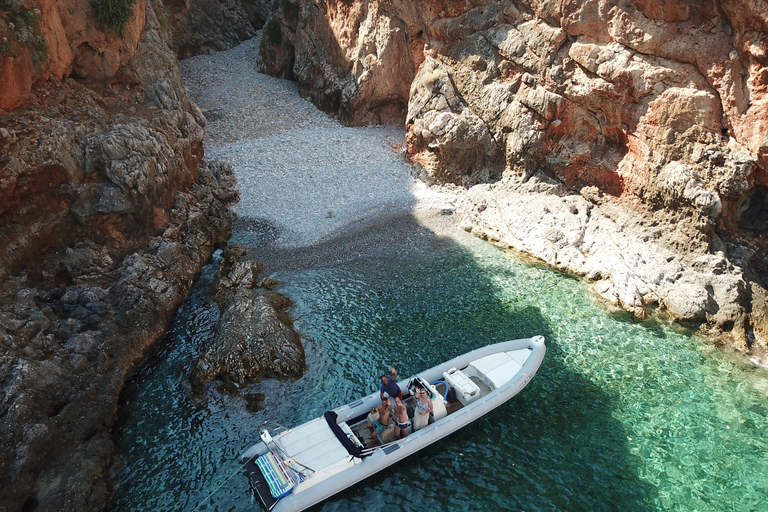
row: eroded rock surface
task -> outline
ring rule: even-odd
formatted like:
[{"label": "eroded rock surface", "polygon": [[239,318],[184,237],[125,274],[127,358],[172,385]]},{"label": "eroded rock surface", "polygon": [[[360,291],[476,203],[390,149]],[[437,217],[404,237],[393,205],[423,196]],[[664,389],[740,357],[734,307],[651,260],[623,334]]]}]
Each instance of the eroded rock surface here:
[{"label": "eroded rock surface", "polygon": [[232,48],[242,41],[254,37],[257,29],[263,25],[266,14],[269,10],[268,5],[274,2],[245,2],[238,0],[200,0],[193,2],[176,2],[170,1],[165,3],[168,13],[168,22],[171,26],[171,42],[179,59],[183,59],[200,54],[207,54]]},{"label": "eroded rock surface", "polygon": [[734,347],[765,358],[768,336],[764,299],[768,274],[768,193],[765,126],[768,6],[748,1],[702,3],[598,0],[587,2],[481,0],[474,2],[427,1],[416,4],[396,0],[298,1],[288,10],[279,8],[273,20],[280,25],[281,42],[264,38],[261,69],[297,78],[305,95],[347,124],[406,123],[409,159],[422,167],[425,181],[458,186],[465,228],[595,280],[595,289],[603,297],[641,315],[648,304],[659,305],[681,320],[701,324],[712,333],[724,333]]},{"label": "eroded rock surface", "polygon": [[283,378],[299,378],[306,369],[304,350],[298,333],[294,331],[292,322],[285,310],[292,305],[290,299],[267,288],[272,283],[259,281],[262,264],[247,258],[247,252],[241,245],[230,245],[224,250],[221,263],[212,286],[212,297],[222,313],[213,339],[200,356],[193,369],[190,378],[193,388],[199,392],[210,380],[218,379],[231,391],[237,391],[259,382],[265,377]]},{"label": "eroded rock surface", "polygon": [[[99,31],[92,25],[84,28],[82,45],[97,45],[91,60],[58,61],[53,47],[50,64],[62,65],[62,77],[78,66],[84,67],[67,78],[29,74],[25,78],[32,86],[22,96],[24,107],[1,113],[0,123],[0,511],[102,511],[109,497],[105,471],[116,454],[110,433],[122,384],[150,346],[164,334],[172,314],[187,294],[195,277],[217,246],[225,244],[235,219],[232,209],[238,198],[235,179],[228,165],[203,161],[202,139],[205,119],[184,91],[175,56],[162,38],[161,26],[150,5],[133,20],[119,42],[115,34],[103,35],[111,43],[100,46],[88,36]],[[75,54],[80,40],[66,32],[61,39]],[[87,3],[64,4],[57,9],[87,8]],[[7,83],[0,83],[0,93],[7,99]],[[10,78],[3,66],[0,81]],[[85,72],[99,68],[104,74]]]}]

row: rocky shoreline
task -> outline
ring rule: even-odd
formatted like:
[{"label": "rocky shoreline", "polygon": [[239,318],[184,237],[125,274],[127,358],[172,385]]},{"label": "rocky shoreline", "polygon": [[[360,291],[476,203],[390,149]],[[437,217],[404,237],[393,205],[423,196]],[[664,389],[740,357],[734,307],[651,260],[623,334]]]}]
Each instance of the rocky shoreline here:
[{"label": "rocky shoreline", "polygon": [[109,81],[51,77],[26,93],[27,105],[3,114],[0,120],[0,378],[0,511],[99,511],[106,506],[110,493],[106,480],[107,469],[116,454],[110,434],[122,385],[153,343],[163,336],[173,313],[186,296],[195,277],[217,247],[226,243],[236,216],[232,210],[238,199],[235,179],[229,165],[202,161],[203,116],[186,94],[173,53],[163,41],[162,27],[150,4],[135,22],[142,27],[134,51]]},{"label": "rocky shoreline", "polygon": [[745,262],[734,257],[745,252],[727,251],[722,241],[719,250],[709,252],[704,245],[695,250],[680,245],[696,239],[697,228],[690,219],[667,212],[651,212],[639,205],[632,208],[592,187],[585,188],[577,195],[545,176],[535,175],[527,180],[510,177],[492,185],[479,185],[457,195],[457,214],[463,228],[482,238],[532,256],[552,266],[585,277],[598,296],[642,318],[661,310],[683,324],[699,328],[710,338],[746,354],[755,365],[768,366],[768,346],[762,331],[767,319],[768,294],[744,272]]},{"label": "rocky shoreline", "polygon": [[[377,182],[387,194],[366,190],[375,158],[354,169],[331,153],[275,175],[300,175],[307,189],[277,181],[279,190],[295,192],[307,225],[281,246],[281,254],[321,241],[383,209],[394,215],[419,208],[421,202],[456,213],[467,231],[592,280],[597,294],[643,317],[650,308],[663,308],[680,321],[694,324],[765,365],[768,361],[768,162],[765,136],[765,7],[746,2],[713,2],[694,12],[685,2],[615,4],[605,0],[581,4],[480,1],[460,4],[437,0],[420,4],[376,0],[194,3],[184,7],[137,0],[135,15],[120,34],[92,23],[90,8],[75,2],[40,1],[43,20],[34,36],[48,40],[46,59],[2,16],[3,50],[0,54],[0,475],[0,511],[99,511],[110,497],[104,474],[116,452],[110,434],[121,386],[152,344],[162,337],[173,314],[216,247],[226,244],[235,221],[236,184],[230,164],[203,160],[203,132],[206,122],[237,125],[208,104],[201,110],[188,98],[176,58],[224,49],[255,33],[254,24],[267,19],[268,38],[259,48],[261,70],[298,80],[297,90],[347,125],[382,123],[401,128],[370,128],[365,143],[385,157]],[[233,264],[242,288],[220,302],[224,314],[243,321],[236,304],[265,304],[287,328],[280,298],[258,289],[255,297],[234,297],[253,292],[256,273]],[[269,211],[269,195],[248,197],[242,221],[290,234],[291,211]],[[279,136],[260,139],[267,154],[328,136],[313,130],[321,125],[341,138],[354,136],[301,109],[305,130],[288,143]],[[227,378],[217,366],[233,349],[224,345],[203,355],[199,367],[200,386],[213,377],[239,385],[262,377],[243,367]],[[247,163],[255,153],[240,138],[251,129],[230,127],[209,151],[214,156],[237,150]],[[447,206],[402,172],[405,155],[428,183],[452,199]],[[301,346],[288,330],[284,337],[298,359]],[[261,350],[249,340],[239,340],[235,351]],[[320,187],[329,186],[336,204],[324,203]],[[250,191],[261,177],[244,173]],[[299,192],[313,192],[311,209]],[[301,364],[289,364],[288,374],[301,372]],[[234,83],[233,104],[243,97]],[[259,106],[238,104],[245,114]],[[325,183],[314,168],[328,170]],[[201,92],[216,81],[196,84]]]}]

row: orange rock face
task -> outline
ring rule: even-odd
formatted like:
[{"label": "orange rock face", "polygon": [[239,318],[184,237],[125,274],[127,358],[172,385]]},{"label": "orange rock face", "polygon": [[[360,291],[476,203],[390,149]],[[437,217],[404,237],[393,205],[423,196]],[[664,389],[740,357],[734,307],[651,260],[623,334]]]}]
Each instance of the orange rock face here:
[{"label": "orange rock face", "polygon": [[[544,0],[448,2],[437,0],[416,3],[396,0],[301,0],[292,17],[279,17],[292,57],[283,59],[309,98],[347,124],[405,123],[409,159],[423,168],[429,180],[469,186],[480,183],[521,181],[543,174],[572,193],[587,189],[589,197],[607,196],[629,207],[644,210],[658,222],[686,225],[681,238],[663,242],[682,255],[724,254],[736,262],[733,281],[748,280],[736,287],[757,292],[735,294],[733,315],[706,313],[707,321],[728,330],[738,324],[742,339],[768,339],[768,326],[762,316],[743,313],[765,307],[760,298],[768,277],[768,223],[768,107],[768,4],[745,0],[692,2],[681,0],[596,0],[587,2]],[[633,268],[638,274],[623,282],[624,291],[614,293],[622,304],[663,304],[683,318],[702,318],[702,309],[688,315],[686,303],[667,290],[654,290],[652,273]],[[575,264],[570,270],[591,275],[609,275],[584,269]],[[499,226],[485,225],[485,237]]]},{"label": "orange rock face", "polygon": [[[453,167],[448,174],[487,175],[478,168],[496,162],[495,155],[479,163],[471,150],[465,163],[456,162],[457,153],[432,137],[428,142],[411,129],[415,120],[435,107],[413,113],[413,89],[424,77],[420,70],[427,56],[432,56],[453,83],[461,107],[478,116],[494,137],[497,153],[505,155],[507,168],[544,166],[570,186],[597,185],[612,194],[641,194],[649,178],[668,161],[677,160],[681,144],[723,145],[732,137],[755,158],[758,170],[766,167],[768,140],[764,134],[768,39],[765,30],[768,7],[750,2],[707,2],[692,8],[689,2],[629,1],[619,4],[602,0],[591,2],[420,2],[358,0],[352,2],[300,2],[292,14],[280,17],[286,37],[295,49],[295,61],[285,58],[303,91],[324,109],[335,113],[347,124],[382,122],[397,124],[407,118],[412,151],[432,151],[431,158],[410,153],[414,160],[433,162],[433,172],[448,177],[440,165]],[[749,179],[762,185],[764,172],[754,172]],[[462,114],[449,106],[454,117]],[[456,175],[449,181],[466,181]],[[440,156],[450,153],[450,162]]]},{"label": "orange rock face", "polygon": [[[97,24],[89,0],[36,0],[24,6],[25,11],[36,11],[40,12],[38,25],[31,35],[17,35],[18,27],[10,26],[4,18],[0,18],[0,32],[9,49],[6,55],[0,54],[0,109],[8,111],[24,106],[30,99],[30,93],[34,84],[52,75],[61,78],[71,76],[93,81],[103,81],[111,78],[128,62],[135,56],[140,37],[145,25],[146,0],[137,0],[134,9],[134,14],[123,31],[116,33]],[[45,44],[34,44],[29,41],[39,36]],[[21,36],[26,42],[19,41]]]}]

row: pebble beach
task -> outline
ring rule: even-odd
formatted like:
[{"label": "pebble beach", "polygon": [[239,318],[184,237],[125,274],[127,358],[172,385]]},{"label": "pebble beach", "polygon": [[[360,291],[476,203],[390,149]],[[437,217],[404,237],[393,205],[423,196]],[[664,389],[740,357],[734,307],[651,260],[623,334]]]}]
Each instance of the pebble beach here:
[{"label": "pebble beach", "polygon": [[185,84],[192,98],[200,107],[208,121],[204,143],[205,159],[229,162],[237,178],[242,197],[236,210],[239,219],[234,231],[251,235],[258,242],[266,242],[274,249],[299,249],[319,244],[368,222],[381,222],[382,217],[394,218],[420,211],[444,212],[452,208],[447,198],[415,178],[415,170],[405,161],[405,133],[403,129],[383,126],[345,127],[299,95],[297,83],[264,75],[257,70],[260,36],[228,51],[186,59],[180,64]]}]

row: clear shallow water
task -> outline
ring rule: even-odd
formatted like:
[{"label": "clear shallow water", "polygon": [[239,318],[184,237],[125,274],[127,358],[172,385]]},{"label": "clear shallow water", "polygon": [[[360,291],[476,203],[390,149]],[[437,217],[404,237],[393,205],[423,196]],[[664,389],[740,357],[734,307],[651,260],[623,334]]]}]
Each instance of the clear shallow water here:
[{"label": "clear shallow water", "polygon": [[171,332],[126,387],[115,432],[123,456],[113,469],[116,492],[108,510],[192,510],[211,493],[198,510],[258,510],[245,474],[239,471],[238,454],[253,443],[257,425],[268,418],[291,426],[374,390],[378,375],[394,364],[403,377],[470,349],[495,341],[544,334],[549,348],[543,366],[528,387],[510,402],[445,440],[321,504],[318,510],[497,510],[768,511],[768,375],[682,331],[654,321],[638,322],[625,314],[605,310],[578,280],[519,260],[478,240],[463,244],[402,259],[367,258],[323,268],[278,273],[271,276],[285,283],[279,290],[297,302],[292,311],[307,348],[309,372],[296,382],[264,381],[258,390],[266,394],[265,410],[250,414],[242,401],[210,392],[199,400],[190,399],[186,379],[189,367],[214,330],[218,312],[206,299],[212,267],[208,268],[177,316]]}]

